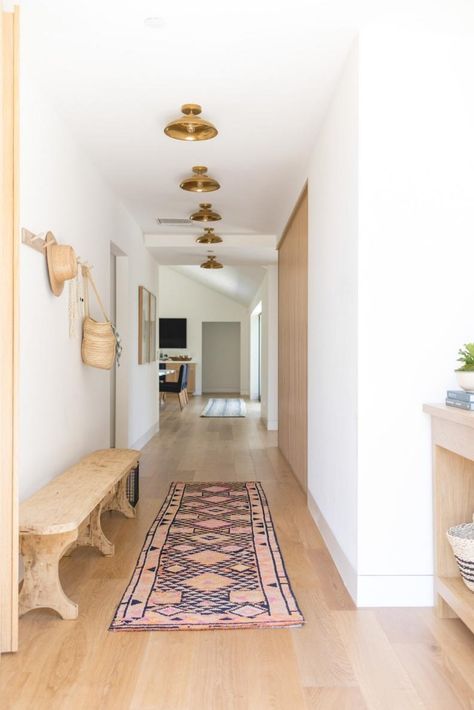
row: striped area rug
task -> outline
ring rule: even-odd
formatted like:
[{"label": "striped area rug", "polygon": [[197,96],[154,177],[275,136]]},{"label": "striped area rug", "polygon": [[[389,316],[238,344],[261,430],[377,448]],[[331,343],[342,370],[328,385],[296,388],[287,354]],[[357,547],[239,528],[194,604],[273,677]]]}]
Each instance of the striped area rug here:
[{"label": "striped area rug", "polygon": [[203,417],[246,417],[246,406],[244,400],[237,398],[221,398],[217,399],[211,398],[208,401],[200,416]]},{"label": "striped area rug", "polygon": [[175,482],[171,486],[166,499],[146,538],[130,582],[116,611],[110,630],[117,631],[235,629],[301,626],[304,621],[290,586],[280,551],[265,494],[259,482],[206,483]]}]

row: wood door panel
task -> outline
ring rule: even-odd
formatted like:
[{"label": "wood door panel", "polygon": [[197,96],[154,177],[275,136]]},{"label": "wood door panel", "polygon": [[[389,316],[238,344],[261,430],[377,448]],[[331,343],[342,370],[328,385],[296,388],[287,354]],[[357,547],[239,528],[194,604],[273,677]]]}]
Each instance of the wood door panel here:
[{"label": "wood door panel", "polygon": [[295,209],[279,246],[279,447],[305,491],[307,487],[307,300],[308,261],[307,253],[308,231],[308,207],[307,192],[306,188]]}]

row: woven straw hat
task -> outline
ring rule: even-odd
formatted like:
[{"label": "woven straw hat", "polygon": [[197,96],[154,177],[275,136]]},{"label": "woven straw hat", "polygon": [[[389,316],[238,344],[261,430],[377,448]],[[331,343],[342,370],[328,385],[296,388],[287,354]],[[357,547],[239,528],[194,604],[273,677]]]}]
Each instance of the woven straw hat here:
[{"label": "woven straw hat", "polygon": [[51,232],[48,232],[45,239],[46,245],[46,255],[48,271],[51,289],[55,296],[61,295],[64,287],[64,282],[74,278],[77,274],[77,259],[73,248],[69,245],[57,244],[55,237]]}]

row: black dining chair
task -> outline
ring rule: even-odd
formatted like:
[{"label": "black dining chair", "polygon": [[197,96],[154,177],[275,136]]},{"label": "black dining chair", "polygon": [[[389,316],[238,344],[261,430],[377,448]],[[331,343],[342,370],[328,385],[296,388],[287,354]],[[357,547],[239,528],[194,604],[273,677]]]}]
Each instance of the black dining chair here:
[{"label": "black dining chair", "polygon": [[[161,390],[161,384],[166,382],[166,375],[162,376],[159,376],[160,394],[160,400],[161,404],[164,404],[165,399],[165,395]],[[163,370],[167,369],[167,367],[166,363],[161,363],[160,361],[159,366],[159,370]]]},{"label": "black dining chair", "polygon": [[187,390],[188,384],[189,367],[187,364],[183,366],[185,368],[185,372],[184,372],[182,385],[185,402],[186,404],[189,403],[188,392]]},{"label": "black dining chair", "polygon": [[177,382],[160,382],[160,393],[166,394],[169,393],[177,393],[181,411],[187,402],[185,390],[183,385],[187,383],[187,377],[188,365],[181,365],[180,368]]}]

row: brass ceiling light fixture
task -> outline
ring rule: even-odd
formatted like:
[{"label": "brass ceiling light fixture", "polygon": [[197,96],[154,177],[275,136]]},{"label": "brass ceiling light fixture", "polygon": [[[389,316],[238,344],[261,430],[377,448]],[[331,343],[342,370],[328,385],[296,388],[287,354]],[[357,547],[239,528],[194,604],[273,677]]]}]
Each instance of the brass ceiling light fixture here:
[{"label": "brass ceiling light fixture", "polygon": [[196,104],[184,104],[181,108],[183,116],[167,124],[164,131],[169,137],[178,140],[195,141],[212,139],[219,133],[214,125],[199,116],[202,110],[200,105]]},{"label": "brass ceiling light fixture", "polygon": [[204,234],[197,237],[196,242],[200,244],[213,244],[220,243],[223,241],[221,237],[214,233],[214,228],[204,228]]},{"label": "brass ceiling light fixture", "polygon": [[198,193],[215,191],[219,189],[220,185],[218,181],[207,175],[207,166],[194,166],[192,169],[194,174],[191,176],[184,179],[180,184],[180,189]]},{"label": "brass ceiling light fixture", "polygon": [[211,254],[210,254],[205,262],[203,262],[200,266],[201,268],[206,269],[221,269],[224,267],[223,266],[220,262],[216,261],[216,256]]},{"label": "brass ceiling light fixture", "polygon": [[209,203],[200,203],[199,206],[201,209],[191,214],[190,219],[194,221],[201,222],[209,222],[221,220],[223,218],[218,213],[212,210],[212,205]]}]

